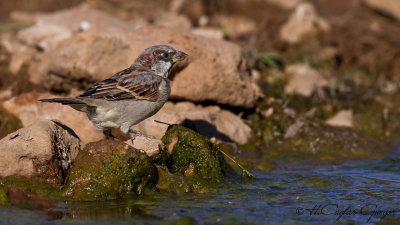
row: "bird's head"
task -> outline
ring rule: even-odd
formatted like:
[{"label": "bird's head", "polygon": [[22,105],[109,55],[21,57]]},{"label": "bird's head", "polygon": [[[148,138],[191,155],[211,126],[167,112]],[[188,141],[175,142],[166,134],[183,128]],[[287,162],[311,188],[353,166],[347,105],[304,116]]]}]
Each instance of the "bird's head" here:
[{"label": "bird's head", "polygon": [[135,61],[132,66],[136,65],[144,67],[152,71],[159,76],[168,77],[168,73],[176,62],[184,60],[187,56],[187,54],[183,52],[177,50],[167,45],[158,45],[147,48],[143,51],[138,57]]}]

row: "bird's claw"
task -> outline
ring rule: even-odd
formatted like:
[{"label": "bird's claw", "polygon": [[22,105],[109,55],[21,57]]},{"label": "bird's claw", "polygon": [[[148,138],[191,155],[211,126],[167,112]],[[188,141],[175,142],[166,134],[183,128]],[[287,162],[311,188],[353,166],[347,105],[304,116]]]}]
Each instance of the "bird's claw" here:
[{"label": "bird's claw", "polygon": [[145,137],[145,138],[149,140],[154,139],[155,139],[155,137],[150,135],[146,135],[139,131],[135,130],[131,130],[129,131],[130,135],[132,144],[133,144],[136,137],[139,136]]}]

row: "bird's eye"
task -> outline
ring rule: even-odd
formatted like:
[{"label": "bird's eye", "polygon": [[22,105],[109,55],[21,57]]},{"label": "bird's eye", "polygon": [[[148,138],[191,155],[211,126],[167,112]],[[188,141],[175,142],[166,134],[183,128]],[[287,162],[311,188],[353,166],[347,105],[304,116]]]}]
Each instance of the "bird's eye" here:
[{"label": "bird's eye", "polygon": [[169,54],[170,53],[166,52],[162,54],[162,57],[167,58],[169,58]]}]

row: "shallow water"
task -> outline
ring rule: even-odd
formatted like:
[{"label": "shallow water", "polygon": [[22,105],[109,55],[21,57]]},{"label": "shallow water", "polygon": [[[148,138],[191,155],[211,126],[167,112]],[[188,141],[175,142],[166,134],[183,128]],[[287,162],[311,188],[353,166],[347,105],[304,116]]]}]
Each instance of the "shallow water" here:
[{"label": "shallow water", "polygon": [[56,207],[43,211],[35,211],[11,207],[0,207],[0,224],[152,224],[165,224],[169,222],[187,216],[193,218],[201,224],[392,224],[400,224],[400,158],[387,158],[379,161],[368,161],[354,162],[339,166],[302,167],[279,169],[272,171],[252,171],[259,179],[242,183],[231,183],[211,194],[186,194],[168,195],[160,193],[154,197],[130,198],[116,200],[88,202],[61,202]]}]

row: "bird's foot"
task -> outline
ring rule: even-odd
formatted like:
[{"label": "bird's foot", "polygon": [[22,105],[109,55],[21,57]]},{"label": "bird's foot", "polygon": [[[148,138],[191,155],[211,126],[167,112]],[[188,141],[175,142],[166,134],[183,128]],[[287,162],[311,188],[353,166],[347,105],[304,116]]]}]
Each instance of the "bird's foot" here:
[{"label": "bird's foot", "polygon": [[103,133],[107,139],[112,139],[110,140],[118,141],[118,139],[114,136],[112,135],[111,130],[111,129],[107,130],[103,130]]},{"label": "bird's foot", "polygon": [[155,137],[150,135],[146,135],[139,131],[135,130],[129,130],[129,132],[130,134],[132,145],[136,137],[140,136],[144,137],[149,140],[154,139],[155,139]]}]

